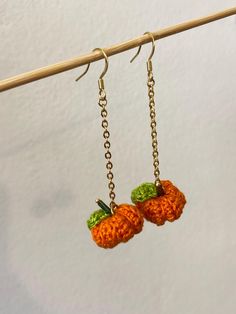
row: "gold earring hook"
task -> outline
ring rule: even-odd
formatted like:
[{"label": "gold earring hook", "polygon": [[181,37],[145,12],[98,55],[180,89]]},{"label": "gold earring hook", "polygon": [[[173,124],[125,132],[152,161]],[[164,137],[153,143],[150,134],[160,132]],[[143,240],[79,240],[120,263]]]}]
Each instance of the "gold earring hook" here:
[{"label": "gold earring hook", "polygon": [[[150,36],[152,40],[152,50],[148,58],[148,61],[150,61],[153,56],[153,55],[155,51],[155,40],[153,34],[150,32],[145,32],[144,35],[146,35],[146,34]],[[134,60],[139,54],[141,50],[142,45],[140,45],[137,52],[134,57],[130,60],[130,62],[131,64]]]},{"label": "gold earring hook", "polygon": [[77,81],[81,79],[88,71],[90,66],[90,63],[88,63],[86,69],[85,70],[80,76],[75,79],[75,81]]},{"label": "gold earring hook", "polygon": [[[101,75],[100,74],[100,79],[102,79],[106,73],[108,69],[108,58],[106,54],[102,48],[96,48],[92,51],[98,51],[102,52],[103,55],[105,59],[105,67]],[[90,63],[88,63],[86,68],[84,72],[78,77],[77,77],[75,81],[77,81],[81,79],[88,71],[90,66]]]},{"label": "gold earring hook", "polygon": [[96,48],[92,51],[98,51],[102,52],[103,55],[105,59],[105,66],[103,71],[100,76],[100,80],[103,79],[103,78],[106,73],[108,69],[109,61],[108,63],[108,58],[105,52],[102,48]]}]

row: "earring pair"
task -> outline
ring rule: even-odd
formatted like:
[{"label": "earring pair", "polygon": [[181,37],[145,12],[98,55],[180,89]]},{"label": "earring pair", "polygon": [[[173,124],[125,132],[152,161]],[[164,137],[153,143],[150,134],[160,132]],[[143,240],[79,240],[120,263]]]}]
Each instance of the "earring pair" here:
[{"label": "earring pair", "polygon": [[[162,225],[167,221],[173,221],[179,218],[186,201],[183,193],[178,190],[169,180],[160,180],[160,175],[158,153],[158,148],[154,94],[154,88],[155,82],[153,76],[152,58],[155,51],[155,42],[152,33],[146,32],[152,39],[152,50],[147,62],[147,68],[148,78],[147,82],[148,90],[150,116],[151,122],[150,122],[152,142],[152,149],[155,183],[146,182],[134,189],[131,193],[131,199],[134,205],[128,204],[127,203],[118,205],[115,202],[115,185],[113,181],[114,176],[112,171],[113,167],[111,160],[111,154],[110,133],[108,129],[108,122],[107,103],[104,80],[103,78],[108,70],[108,58],[103,49],[99,48],[93,49],[103,54],[105,61],[105,67],[98,81],[99,93],[99,99],[98,103],[101,109],[102,124],[104,141],[105,154],[109,194],[110,202],[110,206],[106,205],[101,199],[95,200],[100,208],[93,213],[87,222],[88,227],[91,231],[92,236],[97,245],[104,248],[112,248],[122,242],[126,242],[142,230],[143,226],[144,218],[158,225]],[[75,80],[77,81],[86,74],[89,68],[90,64],[88,64],[86,70]],[[141,49],[141,45],[131,61],[132,62],[137,57]]]}]

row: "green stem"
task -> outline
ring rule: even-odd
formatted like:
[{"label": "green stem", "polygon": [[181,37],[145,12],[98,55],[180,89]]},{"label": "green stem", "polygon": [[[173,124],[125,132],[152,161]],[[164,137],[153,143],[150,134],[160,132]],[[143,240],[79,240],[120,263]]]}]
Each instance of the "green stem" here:
[{"label": "green stem", "polygon": [[112,214],[112,212],[110,208],[110,207],[107,206],[102,200],[98,199],[97,198],[96,202],[102,210],[106,213],[110,215]]}]

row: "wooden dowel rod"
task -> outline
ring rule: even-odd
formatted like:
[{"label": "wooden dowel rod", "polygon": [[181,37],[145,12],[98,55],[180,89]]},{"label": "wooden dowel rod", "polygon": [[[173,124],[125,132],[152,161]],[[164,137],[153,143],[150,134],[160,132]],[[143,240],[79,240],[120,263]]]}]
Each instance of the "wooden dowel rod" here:
[{"label": "wooden dowel rod", "polygon": [[[25,73],[5,79],[0,81],[0,92],[8,90],[16,87],[22,85],[44,78],[81,66],[90,63],[97,61],[103,58],[102,52],[91,52],[87,54],[54,64]],[[200,18],[192,20],[179,24],[156,31],[152,33],[155,39],[156,40],[179,33],[214,21],[236,14],[236,7],[234,7],[229,9]],[[147,35],[143,35],[141,36],[112,46],[104,49],[107,56],[111,56],[150,42],[151,38]]]}]

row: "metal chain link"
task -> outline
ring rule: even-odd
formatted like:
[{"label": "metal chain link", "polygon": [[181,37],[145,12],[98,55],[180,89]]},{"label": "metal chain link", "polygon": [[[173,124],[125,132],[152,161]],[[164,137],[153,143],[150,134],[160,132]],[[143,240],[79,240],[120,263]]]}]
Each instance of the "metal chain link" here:
[{"label": "metal chain link", "polygon": [[161,182],[159,177],[160,175],[158,153],[157,128],[156,130],[157,125],[156,120],[155,104],[154,97],[154,88],[155,82],[153,76],[152,68],[152,64],[151,60],[148,60],[147,65],[148,77],[147,84],[148,88],[149,104],[151,123],[150,124],[151,128],[152,146],[153,150],[152,154],[153,158],[154,173],[155,179],[155,184],[158,189],[161,190]]},{"label": "metal chain link", "polygon": [[111,160],[112,155],[110,151],[111,144],[109,140],[110,136],[110,132],[108,130],[108,121],[107,119],[108,113],[106,109],[107,103],[106,94],[103,80],[100,79],[99,88],[99,101],[98,103],[101,108],[102,124],[101,123],[103,130],[104,128],[103,136],[105,140],[104,145],[105,150],[106,150],[105,154],[106,164],[106,169],[108,170],[107,175],[109,192],[109,196],[111,201],[110,206],[112,210],[117,206],[114,200],[115,200],[115,196],[116,196],[114,191],[115,187],[115,185],[113,181],[114,176],[112,171],[113,167]]}]

